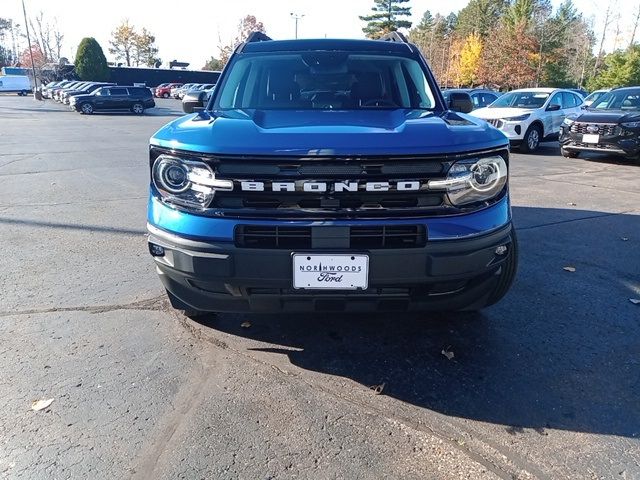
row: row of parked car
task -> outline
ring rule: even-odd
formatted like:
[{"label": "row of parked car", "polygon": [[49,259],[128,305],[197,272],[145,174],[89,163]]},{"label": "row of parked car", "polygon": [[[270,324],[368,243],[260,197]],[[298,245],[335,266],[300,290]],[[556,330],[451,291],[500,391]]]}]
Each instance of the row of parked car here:
[{"label": "row of parked car", "polygon": [[636,159],[640,156],[640,87],[597,90],[588,95],[583,91],[571,89],[537,88],[515,90],[504,94],[484,89],[444,89],[443,94],[449,105],[458,105],[458,109],[484,120],[502,131],[509,139],[512,145],[527,153],[535,151],[543,141],[560,140],[562,156],[576,157],[582,152],[600,152],[619,155]]},{"label": "row of parked car", "polygon": [[207,84],[189,83],[185,84],[177,83],[163,83],[153,90],[154,96],[158,98],[173,98],[182,100],[182,108],[185,113],[192,113],[195,108],[204,106],[208,100],[211,92],[216,84]]},{"label": "row of parked car", "polygon": [[[447,103],[457,109],[483,119],[503,132],[514,146],[527,153],[535,151],[543,141],[560,140],[562,156],[577,157],[582,151],[596,151],[636,158],[640,157],[640,86],[608,90],[598,90],[584,98],[581,92],[569,89],[535,88],[515,90],[504,94],[486,89],[451,89],[442,91]],[[147,109],[155,106],[154,96],[165,98],[169,95],[182,99],[184,112],[191,113],[196,108],[206,105],[215,84],[162,84],[153,90],[139,86],[123,86],[101,82],[63,81],[50,83],[42,88],[42,95],[67,105],[73,110],[87,115],[99,110],[128,110],[136,114],[142,114]]]},{"label": "row of parked car", "polygon": [[151,90],[143,86],[122,86],[111,83],[101,82],[61,81],[59,82],[51,82],[42,88],[42,96],[69,105],[70,109],[85,114],[91,114],[97,111],[129,111],[141,115],[146,109],[156,107]]}]

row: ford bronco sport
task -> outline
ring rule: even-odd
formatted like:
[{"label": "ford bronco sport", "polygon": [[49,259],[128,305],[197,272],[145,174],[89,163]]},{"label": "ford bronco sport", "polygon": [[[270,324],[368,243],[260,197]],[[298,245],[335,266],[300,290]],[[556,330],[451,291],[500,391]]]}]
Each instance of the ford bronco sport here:
[{"label": "ford bronco sport", "polygon": [[509,142],[504,134],[481,120],[453,110],[471,110],[454,95],[447,106],[431,72],[417,49],[396,32],[381,40],[273,40],[256,32],[235,51],[205,109],[182,117],[161,128],[150,140],[150,194],[148,206],[149,249],[172,305],[191,314],[230,311],[321,311],[476,310],[498,302],[508,290],[517,270],[517,246],[508,193]]}]

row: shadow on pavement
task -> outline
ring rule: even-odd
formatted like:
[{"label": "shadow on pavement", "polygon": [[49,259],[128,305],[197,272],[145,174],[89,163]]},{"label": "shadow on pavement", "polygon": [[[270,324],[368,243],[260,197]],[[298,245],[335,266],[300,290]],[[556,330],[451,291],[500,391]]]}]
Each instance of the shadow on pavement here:
[{"label": "shadow on pavement", "polygon": [[[504,425],[507,432],[515,435],[527,427],[542,433],[547,428],[635,437],[640,436],[640,307],[628,301],[631,296],[640,296],[640,216],[573,210],[526,208],[514,208],[515,223],[528,226],[519,233],[521,267],[514,288],[501,303],[478,314],[405,314],[348,315],[343,313],[258,315],[227,314],[201,318],[200,325],[268,344],[248,349],[287,356],[292,364],[303,369],[351,379],[366,387],[385,383],[384,395],[448,415]],[[562,270],[569,262],[577,269],[572,273]],[[443,349],[455,353],[450,361],[442,353]],[[248,318],[251,328],[239,327]]]}]

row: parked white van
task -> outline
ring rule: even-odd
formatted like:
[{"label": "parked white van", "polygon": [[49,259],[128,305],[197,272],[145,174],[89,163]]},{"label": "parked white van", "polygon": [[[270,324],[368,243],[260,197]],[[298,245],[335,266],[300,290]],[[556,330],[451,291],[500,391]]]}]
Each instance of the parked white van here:
[{"label": "parked white van", "polygon": [[16,93],[21,96],[26,94],[31,93],[32,89],[29,77],[25,75],[7,75],[3,76],[0,76],[0,93]]}]

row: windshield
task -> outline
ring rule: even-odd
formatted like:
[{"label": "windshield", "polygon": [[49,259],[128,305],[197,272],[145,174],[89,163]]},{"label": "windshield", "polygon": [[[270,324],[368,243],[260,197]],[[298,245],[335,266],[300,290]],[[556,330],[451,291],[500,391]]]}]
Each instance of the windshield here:
[{"label": "windshield", "polygon": [[489,108],[515,108],[534,109],[541,108],[547,100],[550,94],[542,92],[522,91],[520,92],[512,92],[504,94],[491,104]]},{"label": "windshield", "polygon": [[612,110],[635,111],[640,111],[640,89],[633,89],[631,90],[612,91],[604,94],[593,103],[590,108],[600,110]]},{"label": "windshield", "polygon": [[603,91],[596,91],[587,96],[584,101],[585,103],[589,102],[592,103],[599,99],[601,97],[607,92]]},{"label": "windshield", "polygon": [[316,109],[321,110],[344,109],[432,109],[435,105],[434,96],[421,65],[415,60],[408,57],[350,52],[299,52],[252,55],[248,54],[237,56],[216,96],[215,109]]}]

